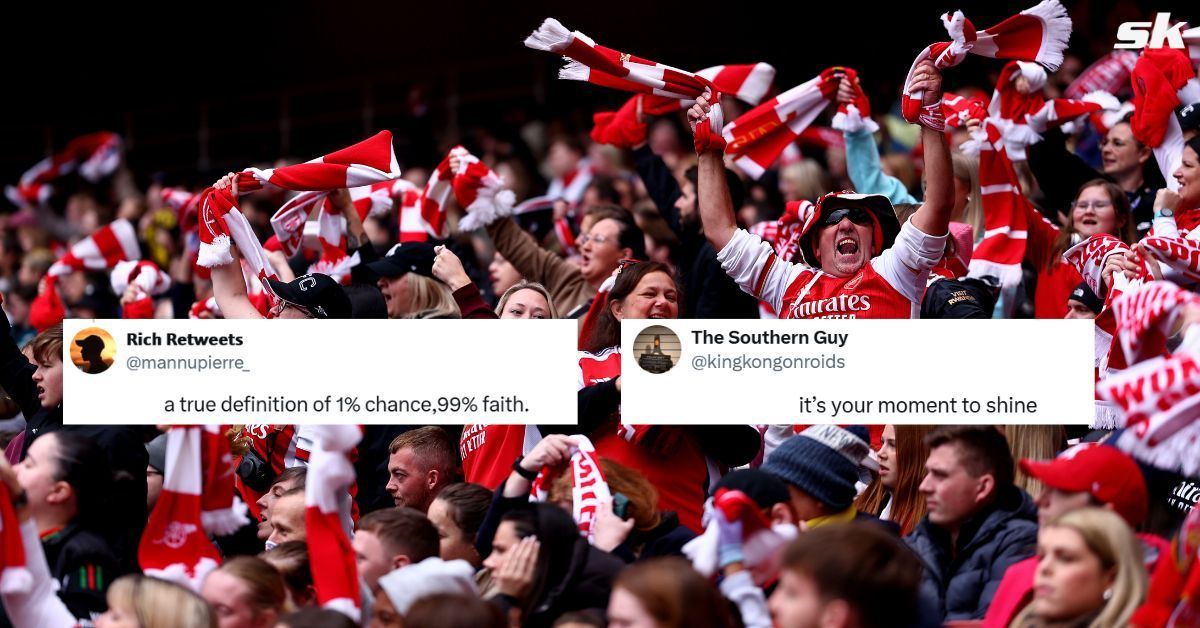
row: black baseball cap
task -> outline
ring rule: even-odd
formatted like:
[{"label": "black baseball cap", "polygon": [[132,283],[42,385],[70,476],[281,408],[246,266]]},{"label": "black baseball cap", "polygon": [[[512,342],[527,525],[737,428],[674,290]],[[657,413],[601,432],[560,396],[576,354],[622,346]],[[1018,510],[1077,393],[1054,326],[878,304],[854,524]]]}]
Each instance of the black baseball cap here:
[{"label": "black baseball cap", "polygon": [[768,509],[778,503],[787,503],[791,500],[786,486],[780,479],[759,469],[739,469],[726,474],[717,484],[715,489],[722,489],[737,490],[743,492],[761,508]]},{"label": "black baseball cap", "polygon": [[1185,132],[1191,130],[1200,130],[1200,102],[1196,102],[1187,105],[1178,111],[1178,116],[1181,130]]},{"label": "black baseball cap", "polygon": [[428,277],[433,277],[432,268],[435,256],[434,246],[426,242],[408,242],[394,245],[382,259],[366,264],[368,268],[379,276],[391,278],[398,277],[411,272]]},{"label": "black baseball cap", "polygon": [[310,273],[299,277],[289,282],[284,282],[270,278],[266,280],[277,297],[310,313],[314,318],[325,319],[351,319],[351,303],[342,286],[329,275],[318,273]]}]

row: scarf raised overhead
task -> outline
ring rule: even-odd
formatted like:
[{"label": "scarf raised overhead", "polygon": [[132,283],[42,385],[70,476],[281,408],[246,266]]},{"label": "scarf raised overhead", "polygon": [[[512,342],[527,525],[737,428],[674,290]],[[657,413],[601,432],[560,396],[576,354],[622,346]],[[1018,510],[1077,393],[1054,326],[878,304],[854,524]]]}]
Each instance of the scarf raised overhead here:
[{"label": "scarf raised overhead", "polygon": [[70,141],[62,151],[37,163],[23,174],[17,186],[6,186],[7,198],[16,205],[45,203],[53,193],[52,183],[62,177],[76,171],[88,181],[95,182],[113,173],[120,166],[122,143],[120,136],[110,132],[97,132],[78,137]]},{"label": "scarf raised overhead", "polygon": [[940,16],[952,41],[932,44],[919,53],[906,78],[902,93],[902,114],[909,123],[918,123],[922,107],[922,93],[913,91],[911,86],[917,65],[923,61],[931,59],[939,70],[953,67],[964,61],[968,53],[991,58],[1036,61],[1052,71],[1057,70],[1063,59],[1063,53],[1071,33],[1072,23],[1067,11],[1055,0],[1044,0],[1038,4],[985,30],[977,31],[971,22],[960,11]]},{"label": "scarf raised overhead", "polygon": [[[327,192],[340,188],[356,188],[399,178],[400,172],[389,131],[382,131],[371,138],[304,163],[273,169],[262,170],[251,168],[237,174],[240,194],[261,189],[267,184],[294,191]],[[262,246],[248,221],[241,212],[229,189],[209,188],[202,192],[199,204],[199,231],[201,240],[198,261],[201,266],[211,267],[232,262],[231,244],[236,243],[241,253],[264,285],[266,278],[275,276]]]},{"label": "scarf raised overhead", "polygon": [[[602,503],[613,497],[601,469],[600,460],[590,440],[586,436],[574,435],[577,444],[572,446],[569,464],[572,492],[572,513],[582,535],[591,543],[594,538],[594,523]],[[533,484],[530,501],[545,501],[549,494],[549,484],[557,470],[545,466],[539,473]]]}]

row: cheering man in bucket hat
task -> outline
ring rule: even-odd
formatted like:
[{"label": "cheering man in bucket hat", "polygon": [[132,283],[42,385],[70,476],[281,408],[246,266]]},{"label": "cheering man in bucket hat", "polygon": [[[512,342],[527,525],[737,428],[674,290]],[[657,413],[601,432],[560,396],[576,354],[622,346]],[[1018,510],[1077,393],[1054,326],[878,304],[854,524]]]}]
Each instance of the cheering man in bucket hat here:
[{"label": "cheering man in bucket hat", "polygon": [[[723,172],[722,140],[696,141],[704,149],[699,157],[699,206],[705,234],[719,253],[718,258],[725,270],[745,291],[766,302],[783,318],[917,318],[929,272],[943,256],[952,206],[952,167],[940,109],[941,77],[931,62],[918,66],[913,81],[923,90],[927,114],[921,116],[927,183],[925,202],[903,226],[899,225],[890,202],[884,196],[841,192],[824,195],[803,219],[799,247],[804,263],[789,263],[778,259],[775,250],[759,237],[737,228]],[[688,113],[694,128],[711,110],[707,101],[701,97]]]}]

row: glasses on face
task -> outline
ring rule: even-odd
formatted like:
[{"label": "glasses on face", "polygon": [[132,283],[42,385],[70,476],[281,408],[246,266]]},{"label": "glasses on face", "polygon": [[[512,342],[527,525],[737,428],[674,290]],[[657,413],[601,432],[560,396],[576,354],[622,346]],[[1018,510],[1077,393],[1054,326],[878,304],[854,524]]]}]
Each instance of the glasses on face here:
[{"label": "glasses on face", "polygon": [[1077,201],[1073,203],[1073,208],[1087,210],[1088,208],[1098,210],[1110,208],[1113,206],[1112,201],[1105,200],[1101,201]]},{"label": "glasses on face", "polygon": [[577,240],[577,245],[582,246],[590,241],[597,245],[602,245],[605,243],[611,241],[609,237],[605,235],[597,235],[593,236],[588,234],[582,234]]},{"label": "glasses on face", "polygon": [[859,207],[838,208],[821,219],[819,226],[829,226],[838,224],[843,218],[847,218],[854,224],[865,226],[869,226],[873,223],[872,219],[867,210]]},{"label": "glasses on face", "polygon": [[305,317],[310,319],[315,318],[311,311],[304,307],[282,300],[278,300],[275,304],[269,311],[269,318],[279,318],[281,315],[289,306],[301,312]]}]

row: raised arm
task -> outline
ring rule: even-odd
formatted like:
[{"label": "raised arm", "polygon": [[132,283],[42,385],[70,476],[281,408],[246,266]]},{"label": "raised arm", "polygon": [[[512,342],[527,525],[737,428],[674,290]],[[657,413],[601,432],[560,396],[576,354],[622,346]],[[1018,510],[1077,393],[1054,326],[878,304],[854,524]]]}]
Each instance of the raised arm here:
[{"label": "raised arm", "polygon": [[[247,292],[239,255],[235,246],[231,246],[232,263],[211,267],[211,278],[214,296],[224,317],[228,319],[261,319],[262,316],[250,301]],[[230,188],[235,199],[238,195],[237,179],[235,173],[230,173],[213,185],[218,189]]]},{"label": "raised arm", "polygon": [[[953,206],[953,171],[949,148],[943,130],[923,125],[922,132],[926,179],[926,189],[924,202],[911,219],[914,227],[926,234],[936,236],[947,234]],[[940,119],[940,103],[942,96],[941,75],[930,60],[919,65],[914,75],[913,90],[923,90],[923,103],[926,108],[938,105],[936,117]]]},{"label": "raised arm", "polygon": [[[734,209],[725,176],[725,168],[723,158],[723,142],[709,142],[697,141],[697,147],[704,146],[704,150],[700,152],[698,162],[698,180],[697,191],[700,216],[705,235],[716,251],[720,252],[730,241],[737,229]],[[699,98],[688,112],[688,120],[694,133],[697,126],[708,114],[711,109],[706,95]],[[720,133],[720,129],[714,129],[712,133]]]},{"label": "raised arm", "polygon": [[[848,174],[856,192],[867,194],[883,194],[894,204],[919,202],[909,192],[900,180],[884,173],[881,166],[879,150],[872,132],[869,128],[859,128],[855,130],[843,130]],[[838,103],[856,103],[861,92],[848,76],[843,75],[840,80],[837,95]]]}]

